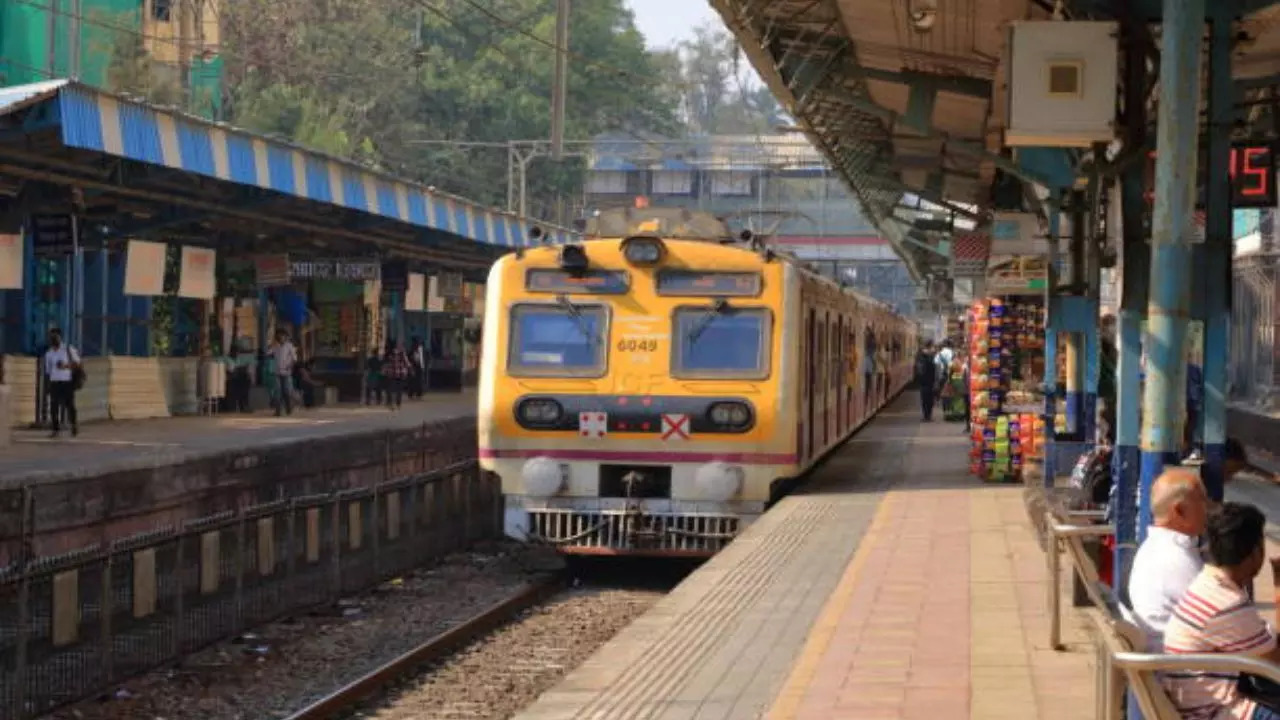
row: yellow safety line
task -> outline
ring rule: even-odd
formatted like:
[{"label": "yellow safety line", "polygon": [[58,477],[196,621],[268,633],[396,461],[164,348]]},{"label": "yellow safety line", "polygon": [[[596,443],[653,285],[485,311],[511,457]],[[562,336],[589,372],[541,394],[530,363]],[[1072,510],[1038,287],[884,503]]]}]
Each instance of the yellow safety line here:
[{"label": "yellow safety line", "polygon": [[854,556],[812,628],[787,680],[767,716],[768,720],[792,720],[796,715],[824,655],[853,595],[872,545],[876,541],[886,517],[889,504],[895,500],[898,493],[889,491],[882,499],[860,541]]}]

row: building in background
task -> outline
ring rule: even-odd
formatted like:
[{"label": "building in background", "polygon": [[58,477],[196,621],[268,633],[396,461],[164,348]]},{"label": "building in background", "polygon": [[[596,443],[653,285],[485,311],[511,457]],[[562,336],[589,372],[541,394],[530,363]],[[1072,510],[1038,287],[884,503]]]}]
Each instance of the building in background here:
[{"label": "building in background", "polygon": [[859,211],[853,198],[822,157],[803,137],[793,134],[695,137],[686,139],[642,138],[626,135],[599,136],[588,154],[584,205],[587,212],[632,204],[641,195],[654,207],[685,207],[711,212],[725,218],[732,227],[771,233],[771,244],[810,263],[819,272],[894,306],[902,313],[912,313],[915,287],[904,264]]},{"label": "building in background", "polygon": [[0,87],[60,78],[74,78],[104,89],[145,96],[150,100],[179,107],[207,117],[218,117],[221,109],[222,61],[219,52],[220,36],[216,0],[6,0],[0,3]]}]

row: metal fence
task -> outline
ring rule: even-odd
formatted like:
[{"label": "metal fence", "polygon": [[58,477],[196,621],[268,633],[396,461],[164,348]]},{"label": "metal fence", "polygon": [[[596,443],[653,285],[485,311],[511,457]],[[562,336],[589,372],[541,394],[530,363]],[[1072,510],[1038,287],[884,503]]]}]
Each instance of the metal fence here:
[{"label": "metal fence", "polygon": [[1237,401],[1262,404],[1272,401],[1280,390],[1276,385],[1276,357],[1280,349],[1276,345],[1276,307],[1277,257],[1265,254],[1256,254],[1236,258],[1233,271],[1232,321],[1229,354],[1230,399]]},{"label": "metal fence", "polygon": [[29,718],[91,695],[113,684],[271,619],[355,592],[480,539],[496,536],[501,527],[501,497],[499,483],[470,460],[426,474],[382,483],[374,487],[323,496],[300,497],[248,508],[64,556],[39,560],[0,576],[0,718]]}]

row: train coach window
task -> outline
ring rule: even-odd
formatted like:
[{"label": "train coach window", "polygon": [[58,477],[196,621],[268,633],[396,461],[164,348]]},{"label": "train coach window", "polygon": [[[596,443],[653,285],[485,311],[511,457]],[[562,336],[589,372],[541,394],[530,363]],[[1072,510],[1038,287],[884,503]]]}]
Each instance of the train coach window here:
[{"label": "train coach window", "polygon": [[511,317],[511,337],[508,366],[513,375],[561,376],[572,377],[599,377],[605,373],[605,356],[604,349],[607,345],[607,311],[600,305],[577,304],[567,307],[538,304],[524,304],[513,307]]},{"label": "train coach window", "polygon": [[671,366],[673,376],[680,378],[712,378],[763,379],[769,376],[769,352],[772,318],[769,310],[762,308],[734,308],[719,304],[711,306],[685,306],[677,309],[673,326],[674,340]]}]

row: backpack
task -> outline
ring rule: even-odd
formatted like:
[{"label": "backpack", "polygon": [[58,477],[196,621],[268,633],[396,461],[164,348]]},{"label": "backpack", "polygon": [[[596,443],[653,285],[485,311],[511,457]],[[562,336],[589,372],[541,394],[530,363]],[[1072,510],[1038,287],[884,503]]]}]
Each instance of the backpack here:
[{"label": "backpack", "polygon": [[87,376],[83,368],[82,358],[73,346],[67,345],[68,357],[73,366],[72,368],[71,379],[73,390],[78,391],[82,389],[87,380]]},{"label": "backpack", "polygon": [[916,360],[914,372],[917,381],[924,381],[929,378],[929,370],[936,368],[934,359],[924,354],[918,354]]}]

